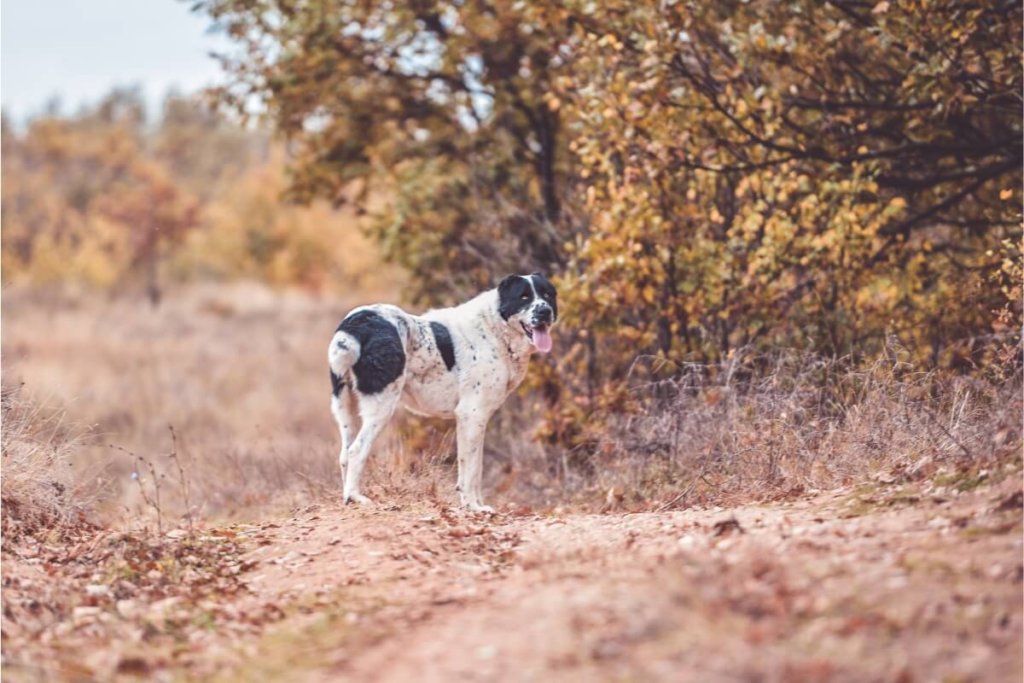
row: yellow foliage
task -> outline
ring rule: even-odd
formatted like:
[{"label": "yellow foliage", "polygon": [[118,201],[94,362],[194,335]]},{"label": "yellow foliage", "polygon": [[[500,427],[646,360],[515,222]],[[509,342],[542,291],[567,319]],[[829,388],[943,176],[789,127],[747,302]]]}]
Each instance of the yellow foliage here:
[{"label": "yellow foliage", "polygon": [[[379,248],[365,233],[364,221],[351,209],[336,209],[321,200],[306,206],[285,203],[287,160],[280,146],[270,147],[261,133],[241,131],[205,114],[196,102],[172,100],[155,132],[143,130],[131,95],[115,92],[95,109],[72,117],[45,117],[31,121],[21,134],[4,126],[2,268],[7,281],[55,282],[72,281],[107,289],[143,280],[153,297],[159,297],[160,280],[168,276],[181,280],[207,277],[257,279],[279,286],[297,286],[316,291],[351,289],[394,292],[401,281],[397,269],[382,266]],[[250,148],[263,146],[262,154],[253,154]]]},{"label": "yellow foliage", "polygon": [[244,173],[207,206],[201,227],[193,232],[172,263],[182,277],[246,278],[267,282],[277,286],[298,286],[314,291],[358,290],[369,296],[374,292],[393,292],[402,279],[397,268],[382,266],[377,244],[367,235],[360,219],[353,210],[335,209],[320,200],[305,206],[283,204],[280,198],[286,187],[283,158],[278,151],[263,164]]}]

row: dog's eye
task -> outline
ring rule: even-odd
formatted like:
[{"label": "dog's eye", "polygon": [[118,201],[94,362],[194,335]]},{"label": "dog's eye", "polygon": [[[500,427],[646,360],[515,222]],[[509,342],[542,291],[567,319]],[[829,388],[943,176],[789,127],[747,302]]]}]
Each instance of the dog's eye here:
[{"label": "dog's eye", "polygon": [[530,299],[530,295],[528,294],[524,294],[521,296],[521,300],[525,301]]}]

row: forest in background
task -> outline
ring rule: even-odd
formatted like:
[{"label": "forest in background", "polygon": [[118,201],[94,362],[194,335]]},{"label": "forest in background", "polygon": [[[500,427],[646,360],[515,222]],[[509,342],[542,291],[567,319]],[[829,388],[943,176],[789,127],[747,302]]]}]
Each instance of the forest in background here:
[{"label": "forest in background", "polygon": [[540,269],[560,279],[576,366],[564,367],[591,396],[621,376],[640,352],[671,368],[683,362],[719,362],[737,349],[793,348],[833,356],[872,357],[893,336],[926,366],[971,370],[985,365],[1020,329],[1022,133],[1021,8],[1015,3],[904,2],[664,3],[664,7],[588,3],[424,3],[207,0],[194,5],[238,46],[222,57],[226,84],[199,98],[169,95],[161,112],[148,117],[137,92],[121,89],[74,114],[44,113],[16,127],[4,119],[3,264],[6,282],[76,280],[108,288],[133,280],[157,289],[161,280],[249,278],[321,291],[342,282],[358,288],[379,263],[376,250],[410,274],[409,302],[423,304],[464,298],[508,271]]}]

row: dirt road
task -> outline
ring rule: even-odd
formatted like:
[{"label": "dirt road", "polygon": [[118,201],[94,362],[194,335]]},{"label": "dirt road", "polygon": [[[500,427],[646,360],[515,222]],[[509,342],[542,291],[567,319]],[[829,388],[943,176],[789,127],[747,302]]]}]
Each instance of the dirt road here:
[{"label": "dirt road", "polygon": [[271,628],[221,673],[226,679],[431,681],[474,680],[682,680],[1019,681],[1021,677],[1022,547],[1019,477],[1002,485],[962,494],[940,489],[927,494],[899,489],[824,494],[788,503],[737,509],[606,515],[500,516],[490,520],[425,505],[370,509],[323,506],[280,525],[265,525],[244,532],[260,545],[246,557],[257,565],[249,578],[250,600],[299,606],[294,615]]},{"label": "dirt road", "polygon": [[4,554],[3,670],[5,681],[93,680],[382,681],[1020,681],[1022,677],[1022,493],[1019,467],[994,484],[979,477],[954,482],[875,485],[733,510],[697,510],[591,515],[563,512],[474,517],[428,501],[367,508],[322,503],[284,520],[143,537],[103,530],[66,549],[43,540],[11,546]]}]

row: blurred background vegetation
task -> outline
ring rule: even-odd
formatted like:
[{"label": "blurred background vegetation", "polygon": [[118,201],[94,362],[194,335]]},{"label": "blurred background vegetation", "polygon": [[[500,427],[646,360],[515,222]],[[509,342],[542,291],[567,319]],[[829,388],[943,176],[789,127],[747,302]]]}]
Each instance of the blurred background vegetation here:
[{"label": "blurred background vegetation", "polygon": [[334,286],[374,291],[389,284],[395,273],[380,269],[378,250],[360,228],[360,220],[352,210],[341,211],[324,201],[299,206],[280,201],[287,183],[285,146],[262,129],[231,122],[198,96],[169,95],[157,116],[150,121],[139,89],[118,89],[74,114],[44,113],[19,126],[3,121],[3,231],[2,264],[6,283],[37,285],[68,283],[114,292],[142,292],[156,305],[168,283],[249,280],[319,292]]}]

